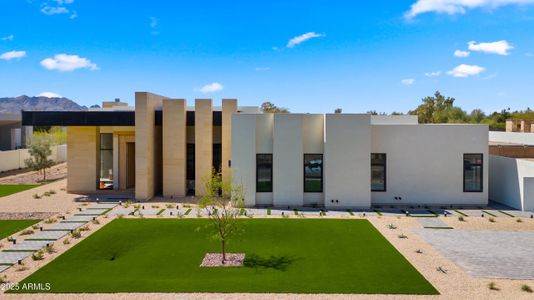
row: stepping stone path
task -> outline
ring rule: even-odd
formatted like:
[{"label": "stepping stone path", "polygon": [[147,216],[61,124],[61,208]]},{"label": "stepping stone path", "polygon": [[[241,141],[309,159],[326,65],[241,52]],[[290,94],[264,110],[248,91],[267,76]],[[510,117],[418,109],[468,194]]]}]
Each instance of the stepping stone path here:
[{"label": "stepping stone path", "polygon": [[380,209],[376,209],[384,216],[404,216],[406,215],[402,210],[393,208],[386,209],[382,208],[378,208]]},{"label": "stepping stone path", "polygon": [[22,260],[28,257],[33,253],[31,252],[26,252],[28,251],[20,252],[11,252],[4,251],[0,252],[0,264],[14,264],[18,262],[20,260]]},{"label": "stepping stone path", "polygon": [[61,221],[61,223],[84,223],[94,220],[92,219],[96,217],[95,216],[83,215],[81,216],[73,216]]},{"label": "stepping stone path", "polygon": [[373,210],[369,209],[359,209],[355,210],[351,210],[354,216],[363,216],[365,213],[365,216],[375,216],[379,215]]},{"label": "stepping stone path", "polygon": [[428,209],[415,208],[413,209],[406,209],[410,216],[415,217],[432,217],[436,215],[436,214],[428,210]]},{"label": "stepping stone path", "polygon": [[27,240],[50,240],[54,241],[61,238],[69,233],[69,231],[41,231],[32,235],[25,239]]},{"label": "stepping stone path", "polygon": [[86,223],[72,222],[70,223],[58,223],[51,226],[47,228],[43,228],[43,231],[69,231],[74,230],[84,225]]},{"label": "stepping stone path", "polygon": [[497,210],[484,210],[487,212],[492,215],[487,215],[489,216],[494,215],[496,217],[510,218],[510,216],[503,213]]},{"label": "stepping stone path", "polygon": [[155,209],[150,208],[148,209],[140,209],[134,213],[136,214],[134,215],[141,215],[139,214],[146,215],[157,215],[161,209],[162,208],[153,208]]},{"label": "stepping stone path", "polygon": [[52,241],[48,241],[38,240],[36,241],[26,240],[22,242],[22,243],[14,245],[8,250],[6,251],[33,251],[31,252],[37,251],[46,246],[53,243]]},{"label": "stepping stone path", "polygon": [[179,215],[177,214],[184,215],[185,211],[186,210],[182,210],[173,208],[174,209],[165,209],[165,211],[160,215],[171,216],[169,215],[175,216]]},{"label": "stepping stone path", "polygon": [[33,252],[38,251],[57,240],[65,236],[70,232],[86,224],[97,216],[106,213],[109,209],[113,209],[118,204],[103,203],[99,203],[80,212],[75,215],[50,226],[44,226],[43,231],[40,231],[26,237],[25,240],[6,248],[4,251],[0,252],[0,272],[4,271],[14,264],[32,255]]},{"label": "stepping stone path", "polygon": [[77,216],[96,216],[101,215],[108,211],[108,209],[89,209],[82,211],[75,214]]},{"label": "stepping stone path", "polygon": [[433,217],[429,217],[427,218],[423,217],[421,218],[417,218],[418,223],[422,225],[425,228],[444,229],[453,229],[450,226],[441,220],[437,218]]},{"label": "stepping stone path", "polygon": [[108,215],[113,216],[117,216],[121,215],[124,216],[129,215],[133,213],[135,209],[133,208],[116,208],[109,212]]},{"label": "stepping stone path", "polygon": [[481,217],[483,214],[485,218],[486,217],[490,216],[491,218],[491,215],[489,215],[481,210],[472,209],[466,210],[468,209],[459,209],[458,211],[470,217]]}]

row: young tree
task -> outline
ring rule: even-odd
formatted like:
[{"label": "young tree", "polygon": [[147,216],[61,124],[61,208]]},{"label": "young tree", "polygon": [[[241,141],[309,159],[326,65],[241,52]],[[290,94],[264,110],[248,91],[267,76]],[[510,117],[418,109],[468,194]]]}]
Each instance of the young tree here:
[{"label": "young tree", "polygon": [[336,114],[341,114],[342,112],[342,108],[336,108],[334,112]]},{"label": "young tree", "polygon": [[46,181],[46,169],[54,165],[54,161],[48,158],[52,153],[51,147],[53,143],[48,135],[36,133],[28,142],[29,147],[28,151],[31,157],[24,160],[26,166],[43,174],[43,181]]},{"label": "young tree", "polygon": [[242,185],[236,185],[232,184],[232,180],[222,180],[220,171],[212,170],[212,174],[204,179],[205,189],[205,195],[201,197],[200,203],[200,207],[206,210],[210,222],[207,226],[213,233],[212,237],[220,242],[222,258],[222,264],[225,264],[226,258],[226,247],[230,240],[236,238],[242,234],[243,230],[239,221],[238,223],[238,217],[244,201],[244,190]]},{"label": "young tree", "polygon": [[268,101],[261,103],[261,111],[264,113],[289,113],[289,111],[287,108],[279,107]]}]

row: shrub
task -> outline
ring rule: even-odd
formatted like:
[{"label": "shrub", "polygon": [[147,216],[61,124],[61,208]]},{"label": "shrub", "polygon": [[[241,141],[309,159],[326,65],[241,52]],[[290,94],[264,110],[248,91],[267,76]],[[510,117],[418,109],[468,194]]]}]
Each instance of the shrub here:
[{"label": "shrub", "polygon": [[172,204],[168,203],[167,205],[166,203],[166,208],[169,209],[173,208],[175,206]]},{"label": "shrub", "polygon": [[40,226],[38,225],[33,225],[32,228],[34,230],[38,230]]},{"label": "shrub", "polygon": [[422,254],[424,252],[420,249],[417,249],[415,252],[419,254]]},{"label": "shrub", "polygon": [[489,222],[493,223],[496,222],[494,218],[493,217],[489,217],[491,218],[488,218]]},{"label": "shrub", "polygon": [[52,244],[50,244],[45,247],[45,251],[49,254],[55,253],[56,251]]},{"label": "shrub", "polygon": [[522,219],[518,218],[516,220],[517,223],[522,223],[523,222]]},{"label": "shrub", "polygon": [[27,268],[29,267],[27,267],[23,265],[19,266],[16,270],[18,272],[24,271],[29,269]]},{"label": "shrub", "polygon": [[8,282],[7,279],[8,278],[4,275],[0,275],[0,284],[3,284]]},{"label": "shrub", "polygon": [[521,286],[521,290],[528,293],[532,293],[533,292],[532,288],[528,285],[525,284]]},{"label": "shrub", "polygon": [[42,251],[39,251],[32,254],[32,259],[35,261],[43,260],[44,259],[44,255],[43,255]]},{"label": "shrub", "polygon": [[34,233],[34,231],[30,229],[27,229],[23,231],[22,230],[21,235],[29,235]]},{"label": "shrub", "polygon": [[491,282],[488,284],[488,288],[491,290],[499,291],[500,289],[496,286],[495,282]]},{"label": "shrub", "polygon": [[63,244],[66,245],[70,244],[70,240],[67,238],[63,240]]},{"label": "shrub", "polygon": [[41,197],[41,196],[37,194],[33,194],[32,197],[35,199],[40,199]]},{"label": "shrub", "polygon": [[77,230],[73,231],[71,234],[72,238],[79,239],[77,238],[81,238],[81,232]]},{"label": "shrub", "polygon": [[51,224],[56,222],[58,221],[54,218],[50,218],[46,220],[45,221],[46,224]]},{"label": "shrub", "polygon": [[398,238],[403,239],[407,239],[408,237],[404,234],[402,233],[398,235]]},{"label": "shrub", "polygon": [[50,192],[47,191],[46,193],[45,191],[43,195],[47,197],[51,196]]},{"label": "shrub", "polygon": [[125,208],[128,208],[131,204],[132,206],[132,201],[131,200],[127,200],[124,205]]},{"label": "shrub", "polygon": [[159,206],[157,205],[153,205],[150,207],[155,208],[159,208]]},{"label": "shrub", "polygon": [[82,226],[84,227],[80,227],[78,230],[81,232],[84,231],[88,231],[91,229],[87,226]]},{"label": "shrub", "polygon": [[465,222],[465,218],[462,216],[458,216],[458,220],[462,222]]},{"label": "shrub", "polygon": [[56,191],[52,189],[47,192],[52,195],[57,193],[56,192]]},{"label": "shrub", "polygon": [[397,227],[397,226],[393,224],[389,224],[388,227],[388,228],[393,230],[398,228]]},{"label": "shrub", "polygon": [[97,220],[99,219],[94,219],[93,218],[92,223],[96,225],[100,224],[101,223]]}]

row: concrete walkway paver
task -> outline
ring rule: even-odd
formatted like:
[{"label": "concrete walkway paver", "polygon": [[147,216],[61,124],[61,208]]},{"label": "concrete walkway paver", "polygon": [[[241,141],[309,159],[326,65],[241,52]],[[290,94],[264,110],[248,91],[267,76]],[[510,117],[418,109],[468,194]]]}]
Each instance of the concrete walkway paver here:
[{"label": "concrete walkway paver", "polygon": [[14,264],[18,262],[20,260],[22,260],[28,257],[33,253],[31,252],[9,252],[3,251],[1,252],[0,253],[0,264]]},{"label": "concrete walkway paver", "polygon": [[95,216],[85,215],[81,216],[75,216],[69,217],[64,220],[61,220],[61,223],[86,223],[92,220],[96,217]]},{"label": "concrete walkway paver", "polygon": [[425,228],[435,228],[442,229],[453,228],[438,218],[434,217],[418,217],[420,218],[416,218],[417,222],[423,226]]},{"label": "concrete walkway paver", "polygon": [[108,211],[108,209],[88,209],[80,212],[78,212],[74,215],[79,216],[88,216],[86,215],[92,216],[96,216],[101,215]]},{"label": "concrete walkway paver", "polygon": [[53,241],[59,239],[68,234],[68,231],[43,231],[36,233],[33,235],[25,239],[27,240],[51,240]]},{"label": "concrete walkway paver", "polygon": [[13,246],[5,250],[12,251],[37,251],[46,246],[52,243],[52,241],[42,240],[26,240],[22,242]]},{"label": "concrete walkway paver", "polygon": [[74,230],[86,224],[87,223],[73,222],[69,222],[67,223],[58,223],[51,226],[47,228],[44,228],[43,231],[69,231]]}]

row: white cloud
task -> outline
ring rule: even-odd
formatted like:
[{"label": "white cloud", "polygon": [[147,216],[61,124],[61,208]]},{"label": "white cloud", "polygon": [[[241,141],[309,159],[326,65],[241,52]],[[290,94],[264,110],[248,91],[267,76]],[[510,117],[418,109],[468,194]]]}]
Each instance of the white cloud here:
[{"label": "white cloud", "polygon": [[43,92],[38,95],[39,97],[56,98],[61,98],[62,96],[56,93],[52,92]]},{"label": "white cloud", "polygon": [[534,4],[534,0],[418,0],[412,4],[410,10],[404,14],[407,19],[412,19],[418,15],[431,12],[450,15],[459,14],[465,14],[467,10],[479,8],[493,9],[510,5],[525,5]]},{"label": "white cloud", "polygon": [[223,85],[217,82],[215,82],[205,85],[199,89],[198,90],[199,92],[204,93],[212,93],[221,91],[224,88]]},{"label": "white cloud", "polygon": [[527,52],[526,54],[525,52],[525,56],[529,57],[533,57],[534,55],[534,54],[530,52]]},{"label": "white cloud", "polygon": [[3,37],[0,38],[2,41],[13,41],[14,37],[13,33],[12,35],[11,33],[10,35]]},{"label": "white cloud", "polygon": [[6,52],[0,55],[0,59],[5,60],[18,59],[22,58],[26,56],[26,51],[8,51],[10,52]]},{"label": "white cloud", "polygon": [[324,37],[325,36],[324,34],[320,34],[313,32],[309,32],[298,36],[297,36],[293,38],[288,41],[287,46],[288,48],[292,48],[299,44],[311,39],[314,38]]},{"label": "white cloud", "polygon": [[159,25],[159,19],[158,19],[154,17],[150,17],[149,20],[149,27],[152,29],[151,34],[156,35],[160,33],[157,30],[157,29]]},{"label": "white cloud", "polygon": [[454,56],[462,58],[468,57],[470,54],[470,52],[468,51],[457,50],[454,52]]},{"label": "white cloud", "polygon": [[425,73],[425,76],[428,77],[436,77],[440,76],[442,72],[440,71],[435,71],[433,72],[429,72]]},{"label": "white cloud", "polygon": [[272,68],[268,67],[256,67],[255,70],[258,71],[268,71]]},{"label": "white cloud", "polygon": [[413,85],[415,83],[415,79],[411,78],[407,78],[409,79],[405,79],[401,80],[401,83],[404,85],[408,85],[406,86]]},{"label": "white cloud", "polygon": [[49,70],[55,70],[65,72],[73,71],[82,68],[86,68],[92,70],[97,70],[98,68],[96,64],[92,63],[89,59],[81,57],[77,55],[58,54],[51,58],[46,58],[39,63],[45,68]]},{"label": "white cloud", "polygon": [[485,71],[485,68],[475,65],[470,65],[462,64],[449,71],[446,73],[454,77],[463,78],[471,76],[480,74],[481,72]]},{"label": "white cloud", "polygon": [[44,6],[41,8],[41,12],[46,15],[66,14],[70,12],[69,11],[66,7],[60,7],[62,6],[57,7],[49,6]]},{"label": "white cloud", "polygon": [[472,41],[468,42],[468,46],[469,50],[473,51],[477,51],[487,53],[493,54],[504,55],[504,56],[509,55],[509,50],[515,48],[511,45],[505,40],[501,40],[501,41],[482,43],[478,43],[478,44],[474,41]]}]

